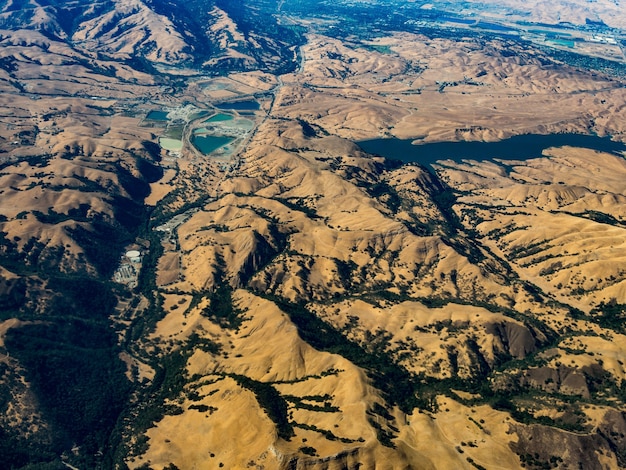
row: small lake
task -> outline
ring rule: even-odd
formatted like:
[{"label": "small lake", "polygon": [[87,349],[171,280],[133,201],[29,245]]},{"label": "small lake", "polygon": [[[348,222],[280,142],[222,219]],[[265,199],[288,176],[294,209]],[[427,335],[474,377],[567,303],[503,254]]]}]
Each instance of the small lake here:
[{"label": "small lake", "polygon": [[159,121],[166,121],[168,120],[167,116],[169,112],[163,111],[161,111],[151,110],[146,117],[146,119],[150,120]]},{"label": "small lake", "polygon": [[247,101],[228,102],[220,103],[215,105],[216,108],[223,110],[246,111],[252,111],[260,109],[260,105],[257,101],[253,100],[245,100]]},{"label": "small lake", "polygon": [[181,140],[164,137],[159,138],[159,143],[162,148],[169,151],[181,151],[183,147],[183,143]]},{"label": "small lake", "polygon": [[233,116],[232,115],[219,113],[215,115],[204,121],[205,122],[211,123],[216,122],[220,122],[233,120]]},{"label": "small lake", "polygon": [[529,29],[528,31],[531,33],[539,34],[543,34],[549,38],[564,37],[569,37],[573,36],[569,33],[565,32],[557,32],[545,30],[537,30]]},{"label": "small lake", "polygon": [[574,48],[575,46],[575,41],[571,40],[561,39],[547,39],[546,41],[557,45],[564,46],[570,48]]},{"label": "small lake", "polygon": [[512,137],[498,142],[443,142],[412,145],[412,139],[376,139],[356,142],[363,150],[369,153],[406,162],[414,162],[428,166],[438,161],[447,159],[459,162],[466,159],[480,161],[497,159],[508,160],[525,160],[542,156],[542,151],[551,147],[569,146],[586,148],[611,153],[626,152],[626,144],[613,141],[608,137],[600,137],[591,135],[573,134],[553,134],[545,135],[527,134]]},{"label": "small lake", "polygon": [[201,152],[206,155],[208,155],[218,149],[234,140],[234,138],[226,136],[193,135],[191,140],[193,145]]}]

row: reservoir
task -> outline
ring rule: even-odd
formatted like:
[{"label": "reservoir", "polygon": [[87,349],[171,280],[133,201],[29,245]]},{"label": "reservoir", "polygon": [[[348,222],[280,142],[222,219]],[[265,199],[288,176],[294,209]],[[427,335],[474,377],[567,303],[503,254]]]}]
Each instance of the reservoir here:
[{"label": "reservoir", "polygon": [[613,141],[608,137],[600,137],[592,135],[572,134],[552,134],[546,135],[527,134],[512,137],[498,142],[447,142],[429,143],[412,145],[413,139],[376,139],[356,142],[363,150],[369,153],[406,162],[414,162],[429,166],[440,160],[452,160],[458,162],[466,159],[480,161],[497,159],[508,160],[525,160],[542,156],[542,151],[548,148],[567,146],[586,148],[612,153],[626,152],[626,144]]},{"label": "reservoir", "polygon": [[219,113],[214,115],[205,121],[205,122],[209,123],[218,122],[228,121],[233,120],[233,116],[231,115]]},{"label": "reservoir", "polygon": [[233,141],[235,138],[224,136],[198,135],[193,135],[191,140],[193,145],[204,154],[208,155],[223,146]]},{"label": "reservoir", "polygon": [[151,110],[146,117],[146,119],[150,120],[159,121],[167,121],[168,112],[164,111],[161,111]]},{"label": "reservoir", "polygon": [[248,111],[252,111],[260,109],[260,105],[257,101],[251,100],[247,100],[248,101],[227,102],[216,104],[215,107],[221,110]]}]

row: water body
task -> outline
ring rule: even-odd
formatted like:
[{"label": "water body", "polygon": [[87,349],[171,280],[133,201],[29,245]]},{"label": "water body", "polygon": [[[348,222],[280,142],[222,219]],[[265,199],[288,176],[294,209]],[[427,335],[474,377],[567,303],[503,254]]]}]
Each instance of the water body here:
[{"label": "water body", "polygon": [[559,32],[557,33],[553,31],[543,30],[535,30],[529,29],[528,31],[531,33],[539,34],[543,34],[549,38],[561,37],[561,36],[565,37],[569,37],[573,36],[569,33],[565,32]]},{"label": "water body", "polygon": [[613,141],[608,137],[600,137],[591,135],[573,134],[553,134],[545,135],[527,134],[512,137],[498,142],[451,142],[429,143],[413,145],[411,139],[376,139],[358,142],[359,146],[365,151],[369,153],[406,162],[415,162],[427,166],[441,160],[452,160],[456,162],[460,162],[466,159],[480,161],[497,159],[508,160],[524,160],[541,157],[543,150],[552,147],[572,146],[612,153],[626,152],[626,144]]},{"label": "water body", "polygon": [[167,114],[168,116],[168,112],[164,111],[161,111],[151,110],[146,117],[146,119],[150,120],[159,121],[168,121]]},{"label": "water body", "polygon": [[204,154],[208,155],[227,144],[233,141],[234,138],[226,136],[195,135],[193,135],[191,140],[193,145]]},{"label": "water body", "polygon": [[199,119],[209,114],[209,111],[205,110],[201,110],[189,116],[189,120],[194,120]]},{"label": "water body", "polygon": [[559,39],[547,39],[547,42],[563,46],[570,48],[574,48],[575,46],[575,41],[571,40]]},{"label": "water body", "polygon": [[223,110],[246,111],[251,111],[260,109],[260,105],[257,101],[253,100],[245,100],[247,101],[230,102],[220,103],[215,105],[216,108]]},{"label": "water body", "polygon": [[220,122],[233,120],[233,116],[232,115],[219,113],[215,115],[204,121],[209,123],[216,122]]},{"label": "water body", "polygon": [[182,150],[183,144],[182,140],[173,139],[165,137],[161,137],[159,140],[159,143],[162,148],[169,151],[178,151]]}]

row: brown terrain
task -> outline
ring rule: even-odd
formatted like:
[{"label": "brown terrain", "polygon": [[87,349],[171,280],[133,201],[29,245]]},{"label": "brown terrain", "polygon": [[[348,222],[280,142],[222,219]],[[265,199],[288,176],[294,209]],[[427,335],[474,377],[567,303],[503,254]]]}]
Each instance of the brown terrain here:
[{"label": "brown terrain", "polygon": [[[541,49],[504,39],[466,37],[456,40],[399,32],[365,40],[308,34],[297,71],[277,76],[266,71],[247,71],[216,78],[182,66],[175,75],[152,75],[106,58],[104,54],[126,54],[155,43],[146,58],[162,68],[188,60],[185,36],[139,1],[120,3],[125,21],[111,15],[96,16],[73,34],[74,48],[34,30],[1,34],[0,215],[2,316],[0,327],[0,378],[9,395],[0,426],[48,442],[52,429],[38,409],[38,396],[26,366],[4,343],[10,332],[45,324],[57,296],[49,274],[112,279],[124,249],[141,249],[143,258],[137,288],[117,287],[117,304],[109,314],[133,390],[117,424],[116,460],[132,469],[281,469],[618,468],[626,465],[626,341],[623,317],[626,300],[626,163],[623,155],[573,147],[550,148],[532,160],[439,161],[432,171],[418,164],[402,164],[363,152],[357,141],[381,137],[415,138],[416,144],[443,141],[495,141],[520,134],[593,133],[626,143],[625,79],[554,62]],[[230,157],[204,155],[192,146],[191,137],[220,100],[258,99],[260,109],[244,116],[255,124]],[[241,47],[260,39],[244,35],[226,12],[215,6],[209,31],[221,51],[205,64],[237,63],[253,69],[260,62]],[[583,22],[587,18],[623,28],[623,18],[609,2],[595,2],[593,18],[581,6],[556,19],[538,5],[531,20]],[[155,145],[160,136],[179,136],[183,148],[176,154]],[[153,110],[168,110],[170,122],[147,118]],[[117,250],[102,256],[95,247],[109,244]],[[155,36],[137,35],[136,24]]]},{"label": "brown terrain", "polygon": [[477,10],[486,15],[496,18],[501,18],[505,16],[510,20],[519,20],[550,24],[564,23],[585,24],[587,20],[604,23],[609,26],[623,29],[626,25],[626,13],[619,1],[609,0],[597,0],[593,2],[574,2],[566,0],[558,0],[548,3],[538,0],[523,1],[517,0],[469,0],[465,2],[454,2],[438,1],[434,2],[438,8],[459,10],[464,9],[468,11]]}]

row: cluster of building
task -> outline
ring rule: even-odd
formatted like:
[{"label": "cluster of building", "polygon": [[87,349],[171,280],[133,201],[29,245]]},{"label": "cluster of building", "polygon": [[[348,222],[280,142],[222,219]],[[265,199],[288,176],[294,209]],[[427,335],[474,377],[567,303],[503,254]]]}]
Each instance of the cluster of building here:
[{"label": "cluster of building", "polygon": [[114,274],[114,281],[120,283],[128,285],[130,287],[136,287],[138,275],[141,267],[142,259],[142,255],[140,251],[136,250],[130,250],[122,257],[120,265]]}]

